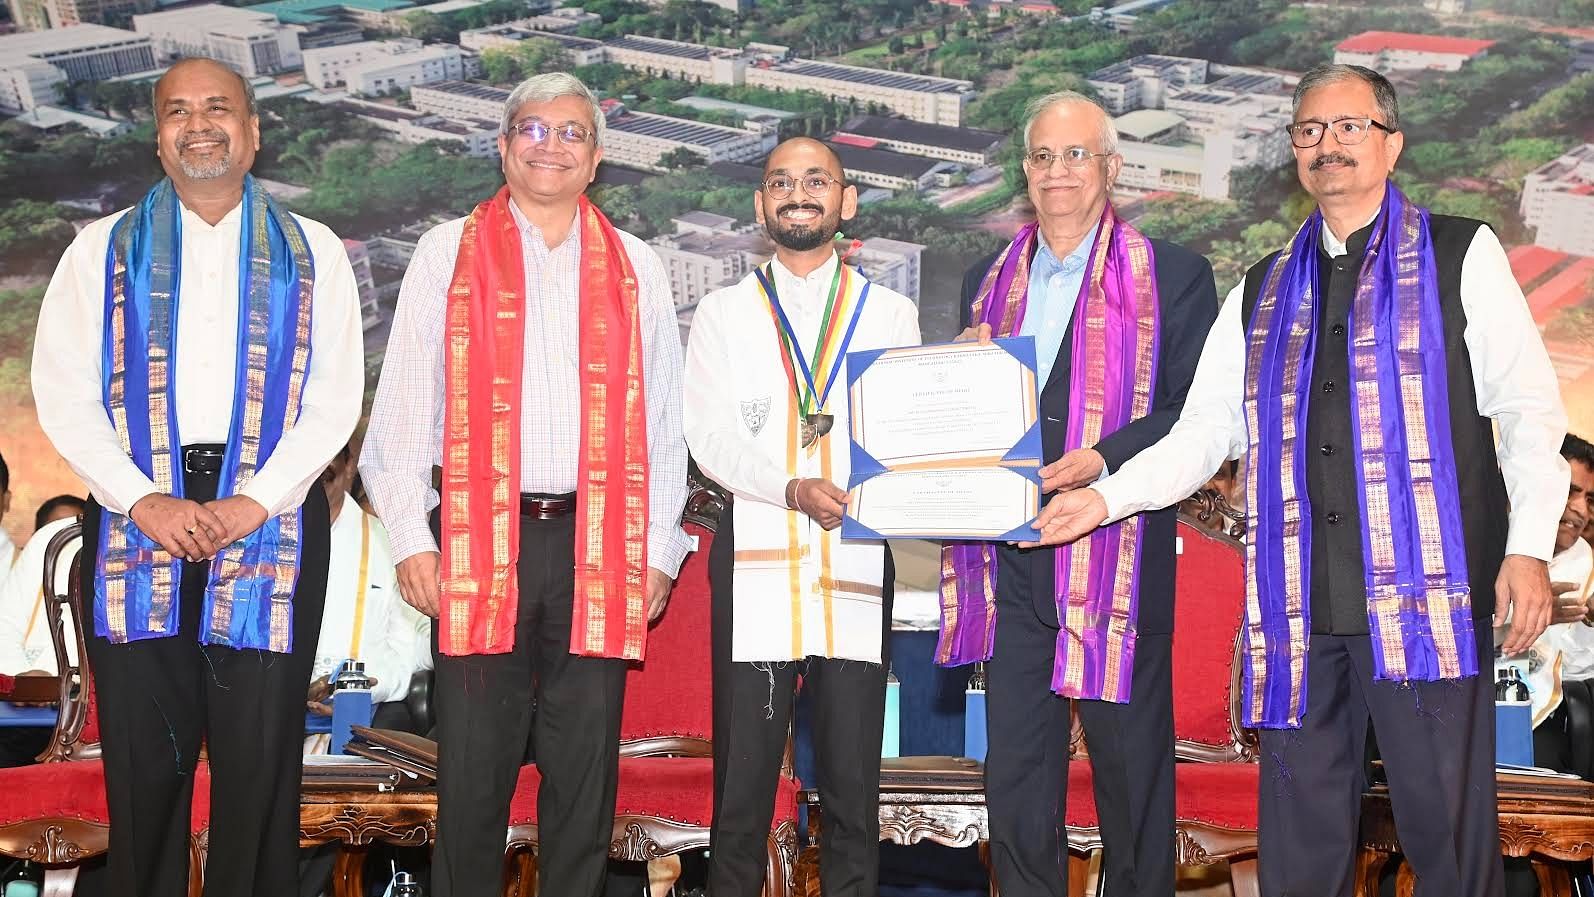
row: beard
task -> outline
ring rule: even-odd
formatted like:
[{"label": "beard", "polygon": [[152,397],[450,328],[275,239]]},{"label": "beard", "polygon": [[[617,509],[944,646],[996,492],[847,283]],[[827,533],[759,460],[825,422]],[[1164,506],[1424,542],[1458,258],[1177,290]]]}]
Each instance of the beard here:
[{"label": "beard", "polygon": [[[186,177],[197,180],[206,180],[222,177],[230,171],[232,164],[229,139],[224,132],[215,131],[190,135],[178,144],[178,166]],[[210,140],[220,140],[220,155],[207,161],[191,160],[184,154],[184,150],[192,143]]]},{"label": "beard", "polygon": [[[810,203],[790,203],[781,206],[774,216],[766,219],[766,231],[771,239],[780,246],[794,251],[803,252],[814,250],[830,241],[840,226],[840,209],[827,214],[820,206]],[[808,209],[820,213],[821,217],[813,224],[798,224],[782,225],[780,215],[799,209]]]}]

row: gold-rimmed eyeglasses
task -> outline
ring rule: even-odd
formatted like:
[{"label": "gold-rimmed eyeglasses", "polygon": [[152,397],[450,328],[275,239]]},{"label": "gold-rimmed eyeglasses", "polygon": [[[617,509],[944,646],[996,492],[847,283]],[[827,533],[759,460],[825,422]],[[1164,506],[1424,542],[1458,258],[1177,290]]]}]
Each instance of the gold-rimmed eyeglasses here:
[{"label": "gold-rimmed eyeglasses", "polygon": [[512,124],[507,131],[512,140],[516,135],[524,135],[534,143],[541,143],[556,134],[561,143],[572,145],[584,144],[592,137],[592,130],[576,122],[570,121],[555,125],[551,125],[539,119],[531,118]]},{"label": "gold-rimmed eyeglasses", "polygon": [[798,184],[802,186],[805,193],[811,197],[820,198],[828,195],[833,184],[842,183],[837,179],[825,173],[812,173],[799,178],[783,175],[775,175],[765,179],[762,184],[763,191],[772,199],[781,200],[788,198],[793,194]]},{"label": "gold-rimmed eyeglasses", "polygon": [[1056,162],[1060,161],[1069,169],[1080,169],[1089,164],[1094,157],[1110,157],[1113,153],[1096,153],[1083,146],[1076,145],[1065,148],[1059,151],[1043,148],[1028,151],[1024,156],[1024,165],[1031,170],[1040,171],[1049,170]]}]

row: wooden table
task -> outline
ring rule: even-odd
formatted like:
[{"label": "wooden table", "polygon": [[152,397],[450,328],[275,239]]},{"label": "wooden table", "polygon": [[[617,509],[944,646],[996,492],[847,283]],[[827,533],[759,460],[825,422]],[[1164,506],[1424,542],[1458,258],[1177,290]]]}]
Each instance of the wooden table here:
[{"label": "wooden table", "polygon": [[[1579,780],[1498,773],[1497,778],[1501,852],[1506,857],[1529,857],[1544,897],[1572,897],[1570,864],[1594,858],[1594,783]],[[1386,785],[1376,785],[1363,797],[1361,851],[1358,867],[1358,895],[1376,897],[1378,880],[1389,859],[1401,852]],[[1408,865],[1402,864],[1397,880],[1399,897],[1411,897],[1416,879]]]}]

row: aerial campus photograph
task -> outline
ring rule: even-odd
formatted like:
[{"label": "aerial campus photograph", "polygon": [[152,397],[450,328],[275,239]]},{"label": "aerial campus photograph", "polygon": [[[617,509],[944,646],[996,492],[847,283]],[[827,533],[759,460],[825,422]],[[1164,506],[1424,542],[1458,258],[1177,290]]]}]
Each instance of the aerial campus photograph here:
[{"label": "aerial campus photograph", "polygon": [[[858,214],[843,225],[851,265],[914,302],[925,342],[957,337],[965,269],[1004,247],[1034,215],[1027,196],[1023,122],[1028,101],[1064,89],[1097,99],[1115,123],[1123,165],[1110,197],[1117,215],[1148,236],[1181,244],[1209,260],[1221,299],[1256,261],[1286,245],[1314,204],[1298,182],[1291,146],[1292,92],[1305,71],[1328,62],[1364,65],[1385,75],[1398,91],[1405,148],[1392,179],[1411,200],[1437,213],[1483,220],[1498,236],[1554,366],[1573,433],[1594,434],[1594,0],[1076,0],[274,0],[262,3],[197,0],[6,0],[0,27],[0,451],[10,466],[10,509],[0,524],[22,546],[45,499],[87,491],[39,428],[29,374],[41,299],[64,249],[92,221],[136,203],[158,178],[152,86],[175,61],[197,55],[222,61],[250,83],[258,105],[262,143],[252,174],[283,207],[327,225],[342,239],[358,283],[369,413],[405,269],[429,228],[467,213],[503,183],[497,146],[504,103],[517,83],[540,72],[572,72],[597,94],[605,120],[603,158],[587,196],[620,228],[644,240],[664,262],[683,344],[703,296],[739,281],[775,251],[753,211],[765,159],[782,139],[808,135],[831,147],[858,193]],[[881,894],[968,895],[985,892],[976,851],[920,844],[883,852]],[[896,618],[904,631],[934,628],[935,583],[902,578]],[[1230,893],[1224,863],[1183,872],[1180,894]],[[915,747],[904,722],[902,754]]]}]

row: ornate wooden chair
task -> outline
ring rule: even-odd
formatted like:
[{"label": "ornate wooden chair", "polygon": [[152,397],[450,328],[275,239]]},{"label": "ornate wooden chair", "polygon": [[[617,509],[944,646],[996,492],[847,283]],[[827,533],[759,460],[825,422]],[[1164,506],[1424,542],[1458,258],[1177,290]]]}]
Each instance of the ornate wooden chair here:
[{"label": "ornate wooden chair", "polygon": [[[695,489],[687,507],[686,529],[700,544],[685,562],[665,613],[650,633],[647,659],[628,673],[623,714],[620,773],[610,858],[633,861],[650,861],[708,846],[713,796],[710,629],[709,553],[724,497],[707,487]],[[785,897],[793,893],[797,845],[796,808],[798,785],[787,763],[777,790],[776,810],[767,844],[766,897]],[[511,893],[534,895],[534,848],[537,838],[536,799],[540,779],[534,765],[522,769],[513,804],[506,860],[511,865]]]},{"label": "ornate wooden chair", "polygon": [[[1175,636],[1173,659],[1175,754],[1179,761],[1176,765],[1177,860],[1180,865],[1208,865],[1228,860],[1235,897],[1256,896],[1258,753],[1255,737],[1240,725],[1240,633],[1245,590],[1243,546],[1231,535],[1183,514],[1178,525],[1180,551],[1176,581]],[[1067,818],[1072,893],[1082,894],[1084,857],[1101,845],[1088,753],[1070,764]],[[1232,520],[1217,497],[1206,498],[1215,512]]]},{"label": "ornate wooden chair", "polygon": [[[46,613],[60,673],[59,718],[49,746],[36,765],[0,770],[0,787],[13,797],[0,810],[0,855],[35,861],[46,868],[45,897],[71,895],[81,861],[107,851],[109,825],[94,687],[84,647],[84,624],[77,616],[83,559],[80,553],[71,562],[69,586],[64,595],[55,586],[58,566],[66,549],[81,540],[81,525],[69,525],[55,534],[47,547],[44,575]],[[191,829],[193,834],[189,895],[200,897],[204,851],[209,819],[209,776],[203,761],[196,770],[195,797]],[[76,661],[70,660],[63,621],[69,615],[73,622]]]}]

